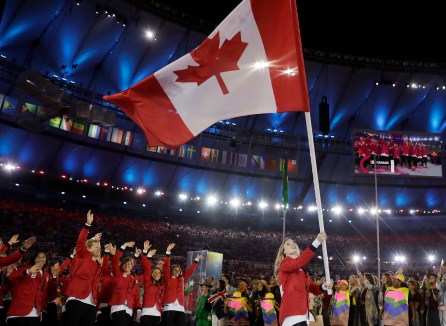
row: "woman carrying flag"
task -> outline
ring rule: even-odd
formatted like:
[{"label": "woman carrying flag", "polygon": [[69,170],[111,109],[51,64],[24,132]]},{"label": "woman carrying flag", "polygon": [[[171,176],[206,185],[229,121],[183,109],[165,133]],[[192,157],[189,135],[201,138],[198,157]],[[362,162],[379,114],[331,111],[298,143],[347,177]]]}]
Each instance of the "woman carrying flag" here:
[{"label": "woman carrying flag", "polygon": [[312,244],[312,245],[301,253],[297,244],[291,239],[285,239],[278,250],[275,263],[275,275],[281,288],[282,298],[279,317],[279,322],[281,326],[306,326],[309,319],[309,292],[318,295],[328,288],[326,284],[322,285],[318,285],[311,280],[305,268],[314,256],[316,250],[327,237],[326,232],[320,232]]}]

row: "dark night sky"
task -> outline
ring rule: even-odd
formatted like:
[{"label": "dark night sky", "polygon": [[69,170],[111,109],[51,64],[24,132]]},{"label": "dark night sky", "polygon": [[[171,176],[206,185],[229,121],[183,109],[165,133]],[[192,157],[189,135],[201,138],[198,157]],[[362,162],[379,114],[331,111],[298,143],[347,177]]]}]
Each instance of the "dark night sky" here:
[{"label": "dark night sky", "polygon": [[[442,62],[446,62],[446,22],[444,11],[439,7],[439,3],[427,2],[411,4],[407,2],[371,1],[339,2],[315,0],[297,0],[297,4],[303,48],[328,50],[351,54],[377,56],[387,58]],[[163,0],[162,4],[167,4],[217,25],[236,7],[240,0],[223,0],[219,1],[199,0]]]}]

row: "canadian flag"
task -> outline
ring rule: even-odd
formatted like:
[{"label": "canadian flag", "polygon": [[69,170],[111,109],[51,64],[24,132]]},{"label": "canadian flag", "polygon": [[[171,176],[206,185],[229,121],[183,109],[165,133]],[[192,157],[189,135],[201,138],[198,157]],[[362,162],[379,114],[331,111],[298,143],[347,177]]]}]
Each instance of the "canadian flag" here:
[{"label": "canadian flag", "polygon": [[296,4],[296,0],[244,0],[239,4],[202,44],[191,52],[161,69],[123,92],[104,97],[104,100],[118,106],[136,123],[142,128],[150,146],[161,145],[171,149],[181,146],[218,121],[248,115],[294,111],[309,111],[309,104]]}]

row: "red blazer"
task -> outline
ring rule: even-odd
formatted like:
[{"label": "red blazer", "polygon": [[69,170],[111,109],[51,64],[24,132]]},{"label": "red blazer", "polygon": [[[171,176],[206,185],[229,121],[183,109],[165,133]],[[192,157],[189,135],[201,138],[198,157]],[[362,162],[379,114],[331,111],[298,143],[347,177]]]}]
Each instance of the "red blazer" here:
[{"label": "red blazer", "polygon": [[8,247],[10,246],[5,243],[4,242],[0,248],[0,253],[6,253],[6,251],[10,248]]},{"label": "red blazer", "polygon": [[53,302],[57,297],[59,285],[59,276],[63,271],[69,264],[71,261],[70,257],[64,260],[64,262],[60,265],[60,269],[58,275],[54,278],[50,273],[51,271],[48,272],[49,276],[49,278],[46,297],[46,301],[44,307],[45,310],[46,308],[46,303]]},{"label": "red blazer", "polygon": [[138,281],[138,283],[142,284],[144,280],[144,274],[140,275],[134,275]]},{"label": "red blazer", "polygon": [[[47,291],[46,299],[46,303],[54,301],[56,299],[57,295],[58,285],[59,287],[58,277],[49,276]],[[46,307],[46,305],[43,306]]]},{"label": "red blazer", "polygon": [[153,284],[151,277],[151,272],[152,258],[148,259],[146,255],[143,255],[141,261],[144,273],[143,275],[144,289],[143,306],[148,308],[153,307],[156,303],[156,307],[161,314],[162,311],[162,303],[164,295],[164,284]]},{"label": "red blazer", "polygon": [[62,263],[60,266],[59,275],[61,275],[64,271],[65,269],[69,267],[72,261],[71,255],[70,257],[66,258]]},{"label": "red blazer", "polygon": [[112,281],[113,281],[112,274],[110,268],[109,260],[110,256],[108,252],[103,255],[103,261],[101,273],[101,283],[100,290],[98,296],[98,308],[99,310],[99,305],[102,304],[106,303],[107,305],[111,298],[113,288]]},{"label": "red blazer", "polygon": [[72,260],[70,267],[70,273],[69,282],[66,289],[65,294],[68,297],[74,297],[80,299],[86,299],[92,292],[95,305],[97,302],[97,293],[100,281],[100,273],[101,269],[96,260],[94,260],[91,252],[87,250],[86,244],[88,233],[87,226],[82,228],[76,244],[76,254],[75,259]]},{"label": "red blazer", "polygon": [[184,306],[184,283],[187,282],[197,266],[197,261],[194,261],[184,275],[174,279],[170,273],[170,256],[166,255],[164,259],[163,274],[165,287],[165,291],[163,299],[163,304],[168,304],[173,303],[177,298],[180,305]]},{"label": "red blazer", "polygon": [[66,268],[70,266],[72,262],[75,258],[75,256],[69,256],[71,257],[65,259],[63,263],[61,264],[58,279],[58,288],[60,289],[60,293],[62,297],[63,304],[65,304],[66,295],[66,291],[69,283],[70,276],[61,276],[61,275]]},{"label": "red blazer", "polygon": [[279,280],[282,287],[283,293],[281,301],[279,317],[280,318],[279,323],[282,324],[285,317],[296,315],[306,315],[309,309],[309,292],[318,295],[323,293],[321,287],[313,282],[308,276],[308,272],[305,270],[305,266],[310,262],[314,255],[314,252],[308,247],[300,256],[295,259],[286,256],[281,263],[279,269]]},{"label": "red blazer", "polygon": [[49,276],[47,272],[41,271],[31,275],[26,274],[27,269],[31,268],[31,266],[25,266],[13,271],[8,277],[12,284],[11,292],[12,296],[11,304],[8,310],[7,316],[25,316],[30,313],[33,307],[36,307],[39,315],[41,315],[41,311],[45,301],[45,296],[47,288]]},{"label": "red blazer", "polygon": [[0,267],[2,267],[7,266],[20,260],[26,252],[20,248],[20,249],[16,251],[12,254],[8,256],[4,257],[0,257]]},{"label": "red blazer", "polygon": [[112,259],[112,269],[113,273],[112,280],[112,292],[111,297],[109,301],[109,305],[121,305],[127,302],[127,306],[132,309],[135,308],[140,308],[140,298],[139,285],[137,280],[134,276],[125,274],[124,272],[120,270],[119,264],[119,260],[122,255],[122,251],[117,251],[115,255]]}]

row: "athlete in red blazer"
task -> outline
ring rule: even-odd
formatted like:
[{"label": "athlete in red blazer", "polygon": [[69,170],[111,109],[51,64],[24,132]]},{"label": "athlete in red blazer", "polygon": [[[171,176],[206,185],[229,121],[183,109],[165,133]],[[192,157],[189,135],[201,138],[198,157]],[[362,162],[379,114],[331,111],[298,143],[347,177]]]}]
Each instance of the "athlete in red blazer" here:
[{"label": "athlete in red blazer", "polygon": [[49,274],[43,270],[46,260],[46,256],[44,252],[37,252],[30,260],[31,265],[24,266],[13,271],[8,277],[11,282],[11,291],[12,297],[11,304],[7,313],[7,323],[11,325],[35,325],[39,325],[43,305],[46,299],[46,293],[48,284]]},{"label": "athlete in red blazer", "polygon": [[57,282],[58,282],[58,288],[60,292],[62,304],[62,309],[63,315],[62,313],[63,316],[66,310],[65,304],[66,302],[66,291],[68,287],[70,276],[71,275],[61,275],[63,271],[69,267],[74,259],[75,259],[75,249],[74,251],[69,257],[65,259],[61,266]]},{"label": "athlete in red blazer", "polygon": [[323,293],[322,286],[317,285],[309,278],[308,273],[305,268],[314,256],[314,252],[317,248],[327,237],[325,232],[321,232],[311,246],[301,253],[296,243],[291,239],[286,239],[279,248],[275,264],[275,273],[281,288],[282,298],[280,308],[280,326],[303,325],[307,325],[309,309],[309,292],[318,295]]},{"label": "athlete in red blazer", "polygon": [[163,313],[162,317],[165,321],[165,326],[186,326],[186,319],[184,305],[184,283],[187,282],[197,266],[197,264],[202,257],[201,255],[197,255],[183,277],[181,267],[178,265],[170,265],[170,258],[171,250],[175,247],[175,243],[170,243],[167,248],[166,255],[164,259],[163,276],[165,287],[165,291],[163,301]]},{"label": "athlete in red blazer", "polygon": [[59,261],[54,259],[49,262],[48,273],[49,277],[46,296],[46,300],[44,304],[42,318],[42,325],[56,325],[58,322],[57,305],[56,300],[58,296],[59,291],[60,279],[59,277],[64,270],[68,267],[71,262],[71,258],[66,258],[62,264],[59,264]]},{"label": "athlete in red blazer", "polygon": [[87,240],[89,229],[93,221],[93,214],[88,210],[87,217],[87,221],[80,233],[76,245],[76,256],[72,261],[70,267],[70,278],[65,293],[67,297],[65,306],[66,310],[64,317],[64,326],[94,326],[96,315],[97,292],[100,280],[100,274],[102,261],[100,239],[94,238]]},{"label": "athlete in red blazer", "polygon": [[138,313],[137,317],[139,317],[141,308],[139,286],[137,278],[132,275],[131,274],[133,267],[134,261],[133,257],[125,257],[121,260],[123,252],[127,247],[133,247],[135,243],[133,242],[127,242],[120,248],[123,250],[117,250],[117,252],[115,247],[110,247],[110,252],[113,256],[112,261],[112,292],[109,304],[111,307],[111,313],[112,325],[119,326],[130,326],[132,323],[133,309],[138,308]]},{"label": "athlete in red blazer", "polygon": [[156,254],[156,249],[149,250],[151,246],[150,242],[146,240],[143,247],[143,255],[141,261],[144,273],[143,276],[144,291],[142,315],[140,320],[141,322],[141,326],[146,326],[159,325],[161,319],[162,309],[162,302],[164,294],[164,288],[162,276],[162,270],[156,266],[152,271],[153,256]]}]

